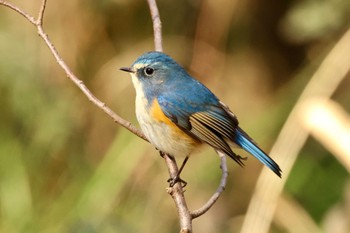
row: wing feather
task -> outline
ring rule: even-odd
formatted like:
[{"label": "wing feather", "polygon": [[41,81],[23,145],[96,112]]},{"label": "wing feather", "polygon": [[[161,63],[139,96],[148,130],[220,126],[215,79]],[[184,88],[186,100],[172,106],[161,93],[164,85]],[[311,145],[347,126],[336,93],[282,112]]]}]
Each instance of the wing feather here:
[{"label": "wing feather", "polygon": [[207,117],[203,117],[204,114],[196,113],[190,116],[189,121],[192,127],[191,132],[201,140],[207,143],[211,146],[223,152],[228,155],[241,166],[245,166],[241,160],[242,158],[234,153],[228,144],[223,137],[229,136],[226,138],[232,138],[234,135],[230,136],[228,131],[223,128],[218,127],[217,122],[213,121],[214,118]]},{"label": "wing feather", "polygon": [[192,116],[196,118],[211,128],[216,131],[223,136],[231,140],[233,140],[234,132],[234,127],[231,123],[231,125],[226,121],[221,121],[219,120],[209,113],[204,112],[200,112],[200,113],[193,114]]}]

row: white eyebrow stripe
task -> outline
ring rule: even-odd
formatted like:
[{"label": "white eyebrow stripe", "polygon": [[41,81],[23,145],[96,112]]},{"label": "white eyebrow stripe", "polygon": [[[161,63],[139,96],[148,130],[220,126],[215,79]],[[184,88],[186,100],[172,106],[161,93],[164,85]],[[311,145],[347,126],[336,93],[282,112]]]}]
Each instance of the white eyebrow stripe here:
[{"label": "white eyebrow stripe", "polygon": [[147,64],[141,63],[136,63],[138,64],[134,64],[133,67],[133,68],[137,69],[144,68],[146,65],[147,67]]}]

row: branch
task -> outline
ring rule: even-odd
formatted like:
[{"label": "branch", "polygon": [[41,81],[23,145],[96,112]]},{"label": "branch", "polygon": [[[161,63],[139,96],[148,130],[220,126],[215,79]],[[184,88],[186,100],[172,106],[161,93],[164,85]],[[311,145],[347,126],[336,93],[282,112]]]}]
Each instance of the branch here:
[{"label": "branch", "polygon": [[14,5],[11,4],[11,3],[1,0],[0,1],[0,5],[3,5],[15,11],[24,17],[31,23],[36,26],[37,22],[34,17],[33,17],[27,13],[23,10]]},{"label": "branch", "polygon": [[45,12],[46,4],[47,0],[42,0],[42,4],[40,9],[39,12],[38,16],[37,23],[38,24],[42,26],[43,24],[44,10]]},{"label": "branch", "polygon": [[129,122],[122,118],[112,110],[104,103],[94,96],[91,92],[85,85],[82,80],[78,79],[63,60],[45,32],[43,28],[43,18],[46,5],[46,0],[43,0],[41,7],[39,12],[38,19],[36,19],[27,13],[23,10],[5,1],[0,0],[0,5],[3,5],[17,12],[24,17],[31,23],[36,26],[39,35],[44,41],[55,58],[56,61],[66,74],[67,77],[86,95],[89,100],[90,101],[102,110],[109,116],[113,119],[115,123],[117,123],[130,131],[144,140],[148,141],[144,134]]},{"label": "branch", "polygon": [[221,161],[220,166],[220,167],[222,171],[222,175],[221,180],[219,186],[216,191],[208,201],[207,203],[200,208],[196,210],[191,212],[192,219],[199,217],[204,214],[213,206],[220,196],[221,194],[225,189],[227,181],[228,173],[227,165],[226,160],[226,155],[223,153],[219,151],[217,151],[217,153],[219,156]]},{"label": "branch", "polygon": [[[190,212],[188,209],[184,195],[184,193],[181,182],[174,184],[174,187],[169,187],[167,191],[173,199],[177,208],[180,222],[180,229],[181,227],[180,233],[192,233],[192,217]],[[155,0],[147,0],[152,18],[153,27],[154,35],[154,42],[155,50],[159,52],[163,52],[162,43],[161,22],[157,5]],[[168,155],[166,153],[160,152],[166,163],[170,177],[175,177],[178,173],[178,167],[175,158]]]},{"label": "branch", "polygon": [[162,42],[161,22],[157,5],[155,0],[147,0],[149,6],[153,24],[154,38],[155,51],[161,52],[163,51]]},{"label": "branch", "polygon": [[[180,233],[191,233],[192,231],[192,218],[189,210],[188,209],[184,195],[184,191],[181,182],[177,182],[173,187],[169,187],[167,190],[168,193],[173,199],[177,208],[180,222],[180,226],[181,230]],[[162,152],[160,152],[160,153],[165,160],[170,176],[171,177],[175,177],[178,173],[178,167],[176,163],[175,159]]]}]

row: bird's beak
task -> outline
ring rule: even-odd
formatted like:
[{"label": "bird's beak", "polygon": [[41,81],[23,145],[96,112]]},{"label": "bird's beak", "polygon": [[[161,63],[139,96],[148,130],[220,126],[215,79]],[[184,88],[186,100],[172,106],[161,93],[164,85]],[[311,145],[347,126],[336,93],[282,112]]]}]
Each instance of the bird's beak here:
[{"label": "bird's beak", "polygon": [[120,70],[131,73],[135,73],[135,70],[131,67],[121,67]]}]

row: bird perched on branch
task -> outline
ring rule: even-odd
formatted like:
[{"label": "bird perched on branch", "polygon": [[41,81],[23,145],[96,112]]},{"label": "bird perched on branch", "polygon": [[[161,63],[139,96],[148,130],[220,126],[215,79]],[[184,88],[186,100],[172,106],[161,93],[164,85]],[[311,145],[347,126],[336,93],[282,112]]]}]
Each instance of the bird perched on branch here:
[{"label": "bird perched on branch", "polygon": [[186,156],[177,176],[171,180],[170,186],[181,180],[179,176],[190,154],[195,148],[204,143],[227,155],[242,167],[244,158],[234,153],[229,144],[234,143],[248,152],[269,168],[277,175],[281,178],[281,170],[277,163],[266,154],[248,135],[244,130],[240,128],[237,118],[224,103],[223,103],[205,86],[197,80],[193,78],[177,63],[172,58],[165,54],[160,52],[148,52],[139,57],[130,67],[121,68],[121,70],[131,74],[133,84],[136,91],[136,113],[138,121],[145,135],[154,146],[161,151],[175,157],[182,156]]}]

